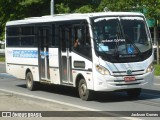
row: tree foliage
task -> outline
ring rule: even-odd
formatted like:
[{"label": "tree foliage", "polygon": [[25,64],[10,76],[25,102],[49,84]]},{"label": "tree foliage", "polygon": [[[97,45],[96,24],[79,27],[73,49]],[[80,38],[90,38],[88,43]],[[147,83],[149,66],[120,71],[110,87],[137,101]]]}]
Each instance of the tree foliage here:
[{"label": "tree foliage", "polygon": [[56,10],[57,10],[59,14],[66,13],[70,13],[71,10],[70,10],[69,6],[64,4],[65,3],[59,3],[61,4],[56,4]]},{"label": "tree foliage", "polygon": [[86,5],[84,6],[83,6],[75,10],[76,13],[89,13],[94,11],[91,5]]},{"label": "tree foliage", "polygon": [[20,11],[22,10],[19,4],[19,1],[17,0],[18,1],[8,0],[0,0],[0,37],[1,35],[0,39],[3,39],[4,37],[3,38],[4,34],[4,29],[6,21],[12,20],[14,19],[18,19],[22,17],[22,15]]}]

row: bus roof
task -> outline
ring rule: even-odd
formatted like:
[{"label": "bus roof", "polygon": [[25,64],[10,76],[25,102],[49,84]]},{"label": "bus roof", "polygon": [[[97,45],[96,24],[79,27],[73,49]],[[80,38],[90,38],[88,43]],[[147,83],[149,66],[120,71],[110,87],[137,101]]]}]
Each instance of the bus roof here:
[{"label": "bus roof", "polygon": [[52,16],[51,15],[38,17],[31,17],[20,20],[10,21],[6,23],[6,26],[18,25],[25,24],[23,25],[28,24],[40,23],[49,22],[60,21],[75,20],[80,20],[87,19],[93,17],[109,16],[143,16],[143,14],[142,13],[130,12],[99,12],[95,13],[87,13],[83,14],[81,13],[65,14],[56,14]]}]

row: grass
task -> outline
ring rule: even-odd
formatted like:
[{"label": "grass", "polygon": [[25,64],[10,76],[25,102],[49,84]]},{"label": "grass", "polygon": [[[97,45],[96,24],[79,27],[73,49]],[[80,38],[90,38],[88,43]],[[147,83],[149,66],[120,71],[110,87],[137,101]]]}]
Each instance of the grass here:
[{"label": "grass", "polygon": [[160,76],[160,65],[156,65],[155,63],[154,68],[155,66],[155,71],[154,72],[155,76]]},{"label": "grass", "polygon": [[0,62],[5,62],[5,57],[4,56],[0,56]]}]

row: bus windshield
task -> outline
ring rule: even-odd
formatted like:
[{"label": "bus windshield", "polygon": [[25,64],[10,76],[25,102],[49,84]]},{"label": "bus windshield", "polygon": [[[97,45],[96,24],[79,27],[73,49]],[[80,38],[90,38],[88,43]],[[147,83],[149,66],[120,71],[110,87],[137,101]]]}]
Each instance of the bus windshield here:
[{"label": "bus windshield", "polygon": [[[95,50],[97,54],[108,61],[117,62],[121,60],[125,62],[139,61],[143,60],[150,56],[152,52],[151,53],[152,49],[151,39],[149,34],[145,23],[143,18],[141,17],[130,17],[126,16],[128,17],[106,17],[96,18],[92,18],[92,23],[94,39]],[[127,59],[129,61],[126,61],[126,58],[130,58],[131,59]]]}]

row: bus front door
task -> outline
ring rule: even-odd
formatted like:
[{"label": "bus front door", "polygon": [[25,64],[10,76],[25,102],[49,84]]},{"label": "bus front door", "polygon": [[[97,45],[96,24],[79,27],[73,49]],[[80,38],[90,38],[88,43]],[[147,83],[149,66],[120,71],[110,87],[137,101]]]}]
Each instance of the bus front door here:
[{"label": "bus front door", "polygon": [[60,58],[60,66],[61,70],[60,68],[61,80],[62,84],[72,84],[72,80],[71,69],[71,55],[70,55],[71,53],[69,45],[70,47],[70,31],[66,26],[62,26],[61,28],[60,26],[60,35],[59,33],[60,37],[60,55],[61,53]]},{"label": "bus front door", "polygon": [[39,31],[40,44],[39,49],[39,67],[40,79],[43,80],[48,80],[50,79],[49,68],[49,29],[47,28],[41,28]]}]

